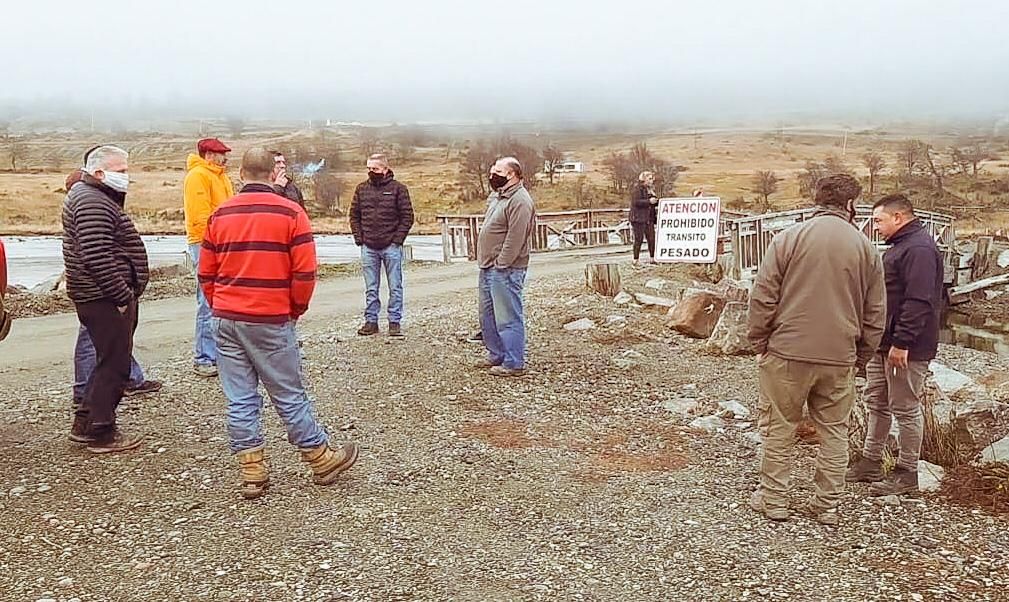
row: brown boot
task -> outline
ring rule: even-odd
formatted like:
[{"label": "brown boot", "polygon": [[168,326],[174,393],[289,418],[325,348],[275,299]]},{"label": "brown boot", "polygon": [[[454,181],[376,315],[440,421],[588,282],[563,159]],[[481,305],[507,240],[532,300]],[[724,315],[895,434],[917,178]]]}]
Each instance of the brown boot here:
[{"label": "brown boot", "polygon": [[335,450],[326,443],[314,448],[301,449],[302,461],[309,463],[313,471],[313,483],[320,485],[328,485],[333,483],[341,473],[347,470],[356,462],[359,450],[356,443],[350,442]]},{"label": "brown boot", "polygon": [[71,430],[69,437],[70,441],[77,443],[91,443],[95,441],[95,436],[88,434],[89,420],[85,417],[75,414]]},{"label": "brown boot", "polygon": [[236,454],[240,467],[242,482],[241,496],[246,499],[255,499],[263,495],[269,484],[269,478],[265,458],[264,448],[259,448],[241,451]]},{"label": "brown boot", "polygon": [[133,450],[140,446],[143,440],[143,435],[135,437],[127,435],[116,427],[112,428],[95,437],[87,445],[86,450],[95,454],[119,453]]}]

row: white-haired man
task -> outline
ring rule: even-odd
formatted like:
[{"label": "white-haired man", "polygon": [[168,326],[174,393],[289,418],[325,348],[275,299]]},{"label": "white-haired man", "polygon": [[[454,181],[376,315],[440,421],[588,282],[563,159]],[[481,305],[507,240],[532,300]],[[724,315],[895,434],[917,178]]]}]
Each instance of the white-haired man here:
[{"label": "white-haired man", "polygon": [[104,145],[94,150],[88,157],[81,180],[70,187],[63,205],[63,249],[68,295],[75,305],[79,319],[91,336],[97,355],[96,368],[84,392],[81,406],[76,410],[70,437],[72,441],[87,444],[87,449],[94,453],[120,452],[136,448],[141,442],[140,438],[127,436],[116,427],[116,410],[129,380],[133,338],[137,323],[137,303],[149,280],[148,257],[142,240],[124,208],[129,181],[127,152],[117,147]]},{"label": "white-haired man", "polygon": [[491,170],[489,180],[492,191],[477,245],[477,259],[480,270],[479,279],[479,299],[481,330],[488,357],[477,365],[489,369],[490,374],[497,376],[520,376],[525,370],[525,334],[523,293],[530,252],[532,234],[536,221],[535,203],[524,186],[522,167],[518,160],[512,157],[506,157],[497,161]]}]

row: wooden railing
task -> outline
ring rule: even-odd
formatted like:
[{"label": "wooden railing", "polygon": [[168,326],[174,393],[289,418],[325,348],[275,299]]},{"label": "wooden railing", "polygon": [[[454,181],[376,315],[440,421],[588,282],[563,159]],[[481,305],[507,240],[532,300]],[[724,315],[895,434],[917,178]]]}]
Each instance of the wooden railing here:
[{"label": "wooden railing", "polygon": [[[629,209],[625,208],[600,208],[580,210],[538,213],[532,242],[533,252],[610,245],[626,245],[631,243],[631,226],[628,220]],[[443,249],[443,260],[448,263],[454,259],[476,260],[476,242],[484,217],[481,213],[464,215],[437,215],[441,226]],[[746,216],[741,213],[723,210],[719,230],[719,239],[727,246],[731,238],[731,220]]]}]

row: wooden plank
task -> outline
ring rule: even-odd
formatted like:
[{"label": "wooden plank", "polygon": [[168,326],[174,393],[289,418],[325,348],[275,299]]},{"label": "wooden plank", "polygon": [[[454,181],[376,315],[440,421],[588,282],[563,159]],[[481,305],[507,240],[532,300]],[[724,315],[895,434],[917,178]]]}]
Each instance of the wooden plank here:
[{"label": "wooden plank", "polygon": [[949,292],[951,304],[955,304],[962,303],[968,300],[970,293],[996,286],[1004,284],[1009,284],[1009,273],[996,276],[973,282],[962,286],[951,288]]}]

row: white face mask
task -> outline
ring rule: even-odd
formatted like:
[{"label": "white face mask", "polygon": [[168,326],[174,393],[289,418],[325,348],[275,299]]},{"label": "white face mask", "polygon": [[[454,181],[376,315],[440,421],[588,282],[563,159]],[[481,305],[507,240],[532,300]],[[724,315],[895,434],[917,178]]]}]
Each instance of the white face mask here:
[{"label": "white face mask", "polygon": [[125,173],[105,171],[104,174],[104,178],[103,183],[114,190],[124,193],[126,193],[129,185],[129,175]]}]

